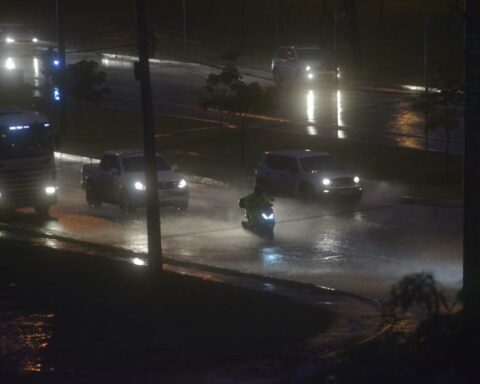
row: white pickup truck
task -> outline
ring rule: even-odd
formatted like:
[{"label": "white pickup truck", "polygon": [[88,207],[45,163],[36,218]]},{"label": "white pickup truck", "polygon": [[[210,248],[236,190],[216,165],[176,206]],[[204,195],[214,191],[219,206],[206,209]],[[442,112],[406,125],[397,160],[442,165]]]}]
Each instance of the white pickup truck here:
[{"label": "white pickup truck", "polygon": [[[143,150],[120,150],[118,151],[108,151],[104,153],[99,165],[87,164],[82,167],[81,178],[81,183],[86,192],[86,202],[93,207],[99,207],[104,202],[118,205],[127,213],[132,213],[137,208],[146,205],[145,161]],[[159,201],[161,205],[172,206],[180,210],[188,209],[189,195],[189,188],[185,178],[172,167],[163,156],[157,153],[157,172]]]}]

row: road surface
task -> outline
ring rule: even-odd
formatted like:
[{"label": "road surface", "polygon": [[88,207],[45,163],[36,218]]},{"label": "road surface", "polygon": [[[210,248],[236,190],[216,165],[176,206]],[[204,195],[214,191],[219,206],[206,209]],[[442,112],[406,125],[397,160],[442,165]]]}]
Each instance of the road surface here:
[{"label": "road surface", "polygon": [[[380,298],[387,294],[389,287],[405,274],[422,271],[432,272],[441,284],[452,292],[460,287],[462,275],[462,210],[458,208],[408,204],[401,204],[402,188],[385,183],[371,182],[366,184],[364,197],[359,205],[315,203],[311,206],[292,199],[278,198],[275,202],[277,224],[273,243],[241,230],[242,213],[237,204],[238,199],[249,192],[250,185],[243,188],[226,188],[192,185],[190,210],[183,214],[167,209],[162,210],[162,227],[164,255],[169,258],[187,261],[244,272],[310,283],[351,292],[375,299]],[[51,210],[51,219],[43,222],[37,220],[30,209],[23,210],[7,220],[14,227],[35,229],[43,232],[96,243],[111,245],[138,252],[146,252],[146,229],[143,209],[134,216],[126,216],[117,206],[105,205],[98,209],[88,207],[79,184],[80,162],[59,161],[59,204]]]}]

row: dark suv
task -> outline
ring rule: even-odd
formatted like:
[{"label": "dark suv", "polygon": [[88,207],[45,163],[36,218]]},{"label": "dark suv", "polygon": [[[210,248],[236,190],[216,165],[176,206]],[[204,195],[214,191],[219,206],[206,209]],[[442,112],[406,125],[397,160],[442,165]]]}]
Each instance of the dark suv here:
[{"label": "dark suv", "polygon": [[340,78],[340,72],[334,52],[331,50],[316,48],[280,47],[276,52],[272,61],[272,70],[275,81],[280,82],[290,80],[310,83],[315,81],[325,75],[336,79]]}]

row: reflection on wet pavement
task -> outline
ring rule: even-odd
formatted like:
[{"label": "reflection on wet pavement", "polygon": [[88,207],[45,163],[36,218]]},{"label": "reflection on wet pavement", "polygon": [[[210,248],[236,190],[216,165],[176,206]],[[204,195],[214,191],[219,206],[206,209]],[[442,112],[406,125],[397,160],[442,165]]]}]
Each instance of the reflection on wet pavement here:
[{"label": "reflection on wet pavement", "polygon": [[0,366],[5,365],[4,367],[10,371],[14,371],[22,373],[31,373],[50,372],[54,369],[49,367],[46,362],[46,351],[52,336],[52,325],[55,315],[53,314],[32,314],[26,315],[16,312],[4,311],[0,302],[0,333],[1,337],[0,358],[3,362]]}]

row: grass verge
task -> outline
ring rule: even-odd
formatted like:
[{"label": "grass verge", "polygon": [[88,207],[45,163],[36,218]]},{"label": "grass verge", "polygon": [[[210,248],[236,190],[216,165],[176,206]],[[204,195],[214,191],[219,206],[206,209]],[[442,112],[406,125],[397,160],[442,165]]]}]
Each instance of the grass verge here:
[{"label": "grass verge", "polygon": [[[107,373],[111,382],[120,382],[149,373],[157,378],[182,375],[190,376],[190,383],[202,372],[221,368],[230,365],[298,358],[297,354],[307,339],[323,332],[333,319],[331,313],[295,303],[287,299],[267,293],[254,292],[217,283],[164,272],[161,276],[130,264],[108,261],[91,256],[53,250],[2,240],[2,256],[0,260],[0,281],[3,299],[0,311],[3,346],[0,372],[13,374],[28,371],[25,361],[36,361],[35,376],[54,379],[61,383],[80,376],[91,378],[90,382]],[[34,327],[23,319],[39,319]]]}]

